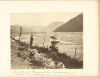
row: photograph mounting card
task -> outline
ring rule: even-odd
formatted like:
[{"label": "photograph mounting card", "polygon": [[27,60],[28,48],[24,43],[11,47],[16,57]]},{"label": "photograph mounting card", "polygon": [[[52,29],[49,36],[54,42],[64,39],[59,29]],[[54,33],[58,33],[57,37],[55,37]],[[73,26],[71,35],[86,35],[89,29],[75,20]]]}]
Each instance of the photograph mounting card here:
[{"label": "photograph mounting card", "polygon": [[0,1],[0,51],[0,63],[0,77],[35,77],[33,78],[40,77],[46,78],[49,77],[60,77],[64,78],[69,77],[80,77],[78,78],[85,77],[97,77],[99,72],[98,70],[99,68],[99,22],[98,15],[99,17],[98,8],[98,1],[96,0],[89,0],[85,1],[81,0],[61,1],[49,1],[30,1],[26,0],[28,1]]}]

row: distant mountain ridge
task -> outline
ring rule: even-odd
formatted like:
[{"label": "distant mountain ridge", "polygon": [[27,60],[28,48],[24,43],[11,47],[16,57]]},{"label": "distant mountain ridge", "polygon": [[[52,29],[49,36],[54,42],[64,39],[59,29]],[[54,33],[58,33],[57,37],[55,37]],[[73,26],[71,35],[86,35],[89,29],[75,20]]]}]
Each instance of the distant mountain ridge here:
[{"label": "distant mountain ridge", "polygon": [[17,34],[20,32],[20,27],[22,27],[22,31],[23,33],[36,32],[51,32],[55,30],[57,28],[63,24],[64,24],[64,22],[58,21],[50,23],[47,27],[42,26],[38,26],[34,25],[28,26],[29,25],[25,26],[26,25],[22,26],[17,24],[15,25],[11,25],[11,32]]},{"label": "distant mountain ridge", "polygon": [[11,25],[11,33],[13,33],[18,34],[20,31],[20,27],[22,27],[22,32],[24,33],[37,32],[54,32],[52,31],[57,32],[83,32],[83,14],[79,14],[79,15],[71,19],[67,22],[65,23],[61,21],[56,21],[51,23],[47,26],[46,27],[42,26],[38,26],[34,25],[29,26],[27,25],[28,26],[15,25]]},{"label": "distant mountain ridge", "polygon": [[61,21],[56,21],[51,23],[45,28],[46,33],[47,32],[51,32],[55,30],[57,28],[63,24],[65,23]]},{"label": "distant mountain ridge", "polygon": [[11,33],[16,34],[18,34],[20,31],[20,26],[16,25],[11,25],[11,29],[10,27]]},{"label": "distant mountain ridge", "polygon": [[79,15],[73,18],[64,24],[54,30],[54,32],[83,32],[83,14],[79,14]]},{"label": "distant mountain ridge", "polygon": [[39,26],[39,27],[34,25],[30,26],[26,25],[28,26],[15,25],[11,25],[11,33],[16,34],[18,34],[20,31],[20,27],[22,27],[22,33],[26,33],[35,32],[42,32],[44,28],[43,26]]}]

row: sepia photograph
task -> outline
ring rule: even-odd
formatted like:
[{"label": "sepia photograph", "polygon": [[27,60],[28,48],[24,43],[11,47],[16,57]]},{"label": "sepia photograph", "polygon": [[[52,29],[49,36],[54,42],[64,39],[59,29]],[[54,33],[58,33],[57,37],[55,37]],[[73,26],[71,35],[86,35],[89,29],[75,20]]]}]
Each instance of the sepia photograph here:
[{"label": "sepia photograph", "polygon": [[66,1],[61,0],[57,1],[47,0],[38,1],[34,0],[30,1],[31,0],[23,1],[24,0],[19,1],[15,1],[11,0],[13,1],[0,1],[0,54],[0,78],[6,77],[9,78],[23,77],[24,78],[28,77],[37,78],[53,78],[51,77],[60,78],[86,78],[91,77],[95,78],[100,77],[99,72],[99,41],[99,7],[98,0],[86,0],[88,1],[80,0],[76,0]]},{"label": "sepia photograph", "polygon": [[14,69],[83,69],[83,13],[79,12],[53,12],[55,13],[51,12],[52,13],[46,12],[48,13],[11,13],[10,16],[11,25],[10,30],[11,51],[11,68]]}]

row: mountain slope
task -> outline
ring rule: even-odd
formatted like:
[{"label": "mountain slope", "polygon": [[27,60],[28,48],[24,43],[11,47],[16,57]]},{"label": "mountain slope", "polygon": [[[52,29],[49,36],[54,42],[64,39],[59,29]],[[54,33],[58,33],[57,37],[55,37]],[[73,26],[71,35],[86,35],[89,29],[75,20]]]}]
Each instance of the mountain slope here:
[{"label": "mountain slope", "polygon": [[64,24],[54,30],[54,32],[83,32],[83,14],[81,14],[79,15],[74,18],[73,18]]},{"label": "mountain slope", "polygon": [[45,28],[46,32],[51,32],[55,30],[57,28],[63,24],[65,23],[61,21],[56,21],[51,23]]}]

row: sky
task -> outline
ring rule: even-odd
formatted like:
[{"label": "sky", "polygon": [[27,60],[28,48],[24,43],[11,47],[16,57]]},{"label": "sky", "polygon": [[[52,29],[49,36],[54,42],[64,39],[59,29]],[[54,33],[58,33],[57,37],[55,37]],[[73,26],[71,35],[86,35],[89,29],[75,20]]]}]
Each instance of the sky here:
[{"label": "sky", "polygon": [[66,22],[72,18],[80,14],[79,12],[53,12],[55,13],[51,12],[52,13],[48,12],[43,12],[45,13],[41,12],[43,13],[38,13],[34,12],[36,13],[11,13],[10,18],[11,22],[11,26],[12,25],[18,24],[23,26],[26,25],[24,26],[28,25],[32,25],[41,26],[39,25],[44,26],[48,26],[50,23],[58,21]]}]

